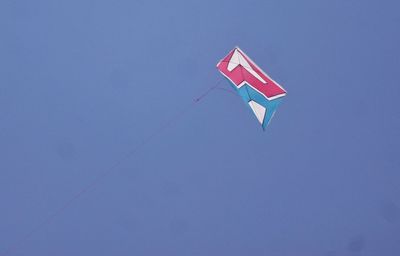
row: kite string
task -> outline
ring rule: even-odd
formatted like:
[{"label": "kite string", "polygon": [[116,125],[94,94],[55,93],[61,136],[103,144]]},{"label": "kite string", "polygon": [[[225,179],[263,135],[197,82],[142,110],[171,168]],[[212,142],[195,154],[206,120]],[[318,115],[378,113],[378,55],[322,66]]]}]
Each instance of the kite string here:
[{"label": "kite string", "polygon": [[220,78],[214,85],[210,87],[204,92],[194,99],[193,101],[170,118],[145,138],[135,148],[131,150],[120,158],[116,163],[93,179],[89,184],[84,187],[60,207],[51,214],[41,222],[35,226],[21,238],[15,242],[5,249],[1,255],[5,256],[8,255],[17,249],[22,243],[28,239],[42,228],[52,221],[58,216],[71,206],[73,202],[77,200],[81,197],[87,192],[98,184],[99,182],[112,173],[126,160],[133,156],[141,149],[146,145],[152,141],[156,136],[173,124],[177,122],[193,107],[200,102],[205,98],[214,90],[219,86],[222,80]]},{"label": "kite string", "polygon": [[197,98],[194,99],[195,102],[199,102],[200,101],[204,98],[212,91],[218,87],[222,80],[219,80],[215,85],[211,87]]},{"label": "kite string", "polygon": [[239,97],[239,96],[235,91],[220,87],[215,88],[221,91],[223,91],[237,97]]}]

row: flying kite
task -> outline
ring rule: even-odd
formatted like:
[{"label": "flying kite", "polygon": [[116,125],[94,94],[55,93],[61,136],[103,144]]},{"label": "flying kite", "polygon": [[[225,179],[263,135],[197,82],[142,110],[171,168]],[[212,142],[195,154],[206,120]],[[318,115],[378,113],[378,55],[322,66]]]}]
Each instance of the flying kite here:
[{"label": "flying kite", "polygon": [[235,47],[228,55],[218,62],[217,67],[220,72],[229,80],[234,88],[254,113],[264,130],[268,125],[282,99],[286,94],[286,92],[278,83],[273,80],[254,63],[239,47]]}]

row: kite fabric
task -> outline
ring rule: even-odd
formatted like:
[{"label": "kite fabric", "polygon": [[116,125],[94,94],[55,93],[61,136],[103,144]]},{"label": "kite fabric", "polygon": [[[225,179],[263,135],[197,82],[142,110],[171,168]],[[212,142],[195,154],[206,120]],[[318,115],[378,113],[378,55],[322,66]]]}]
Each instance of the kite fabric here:
[{"label": "kite fabric", "polygon": [[252,61],[239,47],[235,47],[229,54],[220,61],[217,65],[218,70],[228,79],[233,87],[243,99],[253,112],[265,131],[276,110],[283,97],[286,95],[286,91],[279,84],[273,80]]}]

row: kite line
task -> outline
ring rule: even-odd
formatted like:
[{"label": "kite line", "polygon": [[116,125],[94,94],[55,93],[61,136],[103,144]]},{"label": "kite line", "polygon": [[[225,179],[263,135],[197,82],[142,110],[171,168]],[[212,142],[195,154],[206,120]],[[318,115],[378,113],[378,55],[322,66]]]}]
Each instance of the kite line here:
[{"label": "kite line", "polygon": [[150,134],[146,137],[134,148],[125,154],[117,161],[110,167],[101,173],[66,202],[29,231],[17,241],[13,243],[4,250],[1,255],[5,256],[9,255],[14,251],[25,241],[48,224],[52,222],[55,218],[61,214],[73,204],[77,200],[97,185],[101,181],[116,171],[119,166],[127,160],[132,157],[139,152],[142,148],[148,144],[162,132],[178,121],[183,118],[186,113],[199,103],[218,87],[223,80],[219,79],[215,84],[210,87],[204,92],[197,97],[178,112],[162,124]]}]

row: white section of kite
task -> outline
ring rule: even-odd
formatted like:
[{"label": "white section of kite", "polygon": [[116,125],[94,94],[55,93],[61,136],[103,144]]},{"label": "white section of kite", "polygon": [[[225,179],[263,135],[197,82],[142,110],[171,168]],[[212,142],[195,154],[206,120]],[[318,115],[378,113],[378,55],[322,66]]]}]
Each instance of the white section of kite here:
[{"label": "white section of kite", "polygon": [[263,124],[264,119],[266,111],[266,108],[260,104],[253,100],[252,100],[248,102],[249,105],[253,111],[257,118],[260,123]]},{"label": "white section of kite", "polygon": [[227,70],[230,72],[240,65],[243,67],[251,74],[263,83],[266,84],[267,82],[253,69],[247,61],[238,50],[236,48],[228,64]]}]

